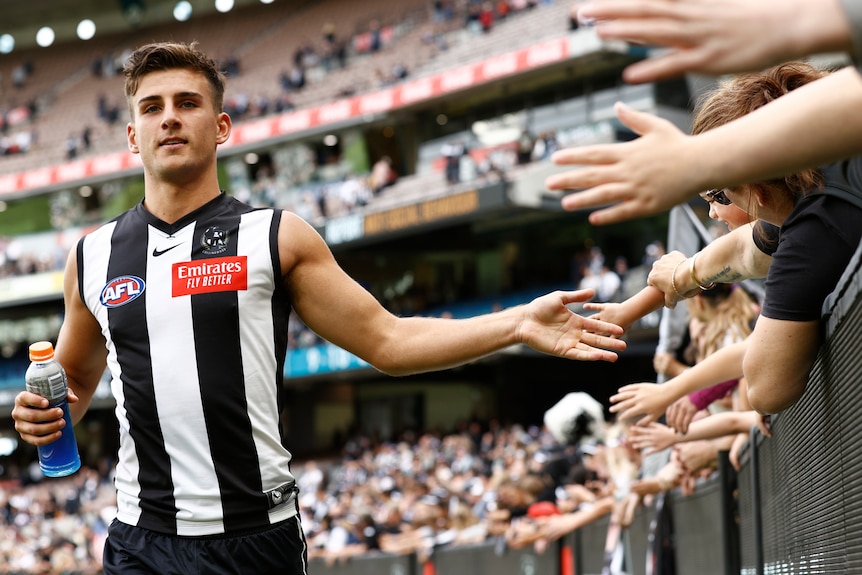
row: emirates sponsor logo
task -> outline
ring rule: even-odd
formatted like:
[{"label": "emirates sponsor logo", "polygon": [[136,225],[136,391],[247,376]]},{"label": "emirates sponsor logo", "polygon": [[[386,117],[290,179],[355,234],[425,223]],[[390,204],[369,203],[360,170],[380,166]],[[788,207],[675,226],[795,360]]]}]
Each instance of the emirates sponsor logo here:
[{"label": "emirates sponsor logo", "polygon": [[247,290],[247,256],[236,256],[176,263],[172,266],[172,297],[178,297],[198,294],[231,291]]}]

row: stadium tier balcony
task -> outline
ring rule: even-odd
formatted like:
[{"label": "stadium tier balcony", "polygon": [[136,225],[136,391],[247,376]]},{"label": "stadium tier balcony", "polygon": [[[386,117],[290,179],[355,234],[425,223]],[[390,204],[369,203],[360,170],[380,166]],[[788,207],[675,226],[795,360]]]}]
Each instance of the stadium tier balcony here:
[{"label": "stadium tier balcony", "polygon": [[[311,45],[319,55],[323,50],[322,30],[327,23],[336,23],[336,36],[350,37],[349,64],[343,69],[335,66],[327,73],[320,63],[308,69],[306,88],[289,94],[293,105],[299,108],[377,89],[397,65],[406,69],[410,77],[431,74],[531,44],[542,38],[566,34],[567,13],[563,2],[517,14],[497,23],[490,34],[476,35],[455,24],[433,24],[427,0],[399,1],[397,9],[381,0],[360,3],[338,0],[322,2],[299,2],[275,12],[268,6],[257,6],[236,11],[229,16],[221,14],[160,27],[156,39],[150,29],[47,49],[30,50],[0,63],[0,74],[10,79],[14,68],[27,62],[33,69],[20,90],[6,89],[0,108],[33,102],[37,113],[20,125],[33,133],[33,144],[27,153],[0,157],[0,175],[67,162],[66,139],[79,137],[87,127],[91,130],[91,147],[79,149],[77,157],[92,156],[125,150],[126,107],[122,97],[122,77],[116,74],[125,53],[133,47],[157,39],[193,39],[217,59],[235,58],[239,65],[239,76],[228,83],[226,100],[241,94],[249,98],[262,97],[274,103],[282,94],[278,79],[301,46]],[[379,22],[384,40],[383,49],[373,54],[360,53],[372,22]],[[100,117],[97,104],[101,96],[116,114],[113,123]],[[436,39],[442,37],[447,49],[442,51]]]}]

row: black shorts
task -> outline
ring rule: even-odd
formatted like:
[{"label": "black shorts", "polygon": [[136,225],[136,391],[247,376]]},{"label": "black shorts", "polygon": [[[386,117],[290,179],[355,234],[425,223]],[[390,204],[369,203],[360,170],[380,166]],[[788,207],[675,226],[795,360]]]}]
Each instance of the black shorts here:
[{"label": "black shorts", "polygon": [[103,555],[104,575],[307,575],[307,546],[298,514],[292,518],[261,530],[224,536],[186,537],[163,534],[114,520],[109,529]]}]

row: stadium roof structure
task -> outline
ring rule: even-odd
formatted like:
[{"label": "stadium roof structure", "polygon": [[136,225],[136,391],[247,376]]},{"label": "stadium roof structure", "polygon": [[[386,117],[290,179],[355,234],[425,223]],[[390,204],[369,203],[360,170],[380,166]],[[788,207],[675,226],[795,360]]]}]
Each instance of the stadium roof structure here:
[{"label": "stadium roof structure", "polygon": [[[15,38],[15,50],[37,47],[36,32],[44,26],[50,26],[55,32],[55,45],[77,40],[77,24],[84,19],[91,19],[96,24],[96,34],[115,33],[158,25],[174,20],[173,12],[178,0],[29,0],[25,2],[4,2],[0,24],[0,35],[9,34]],[[191,18],[198,17],[216,12],[215,0],[187,0],[192,9]],[[234,8],[260,3],[262,0],[234,0]]]}]

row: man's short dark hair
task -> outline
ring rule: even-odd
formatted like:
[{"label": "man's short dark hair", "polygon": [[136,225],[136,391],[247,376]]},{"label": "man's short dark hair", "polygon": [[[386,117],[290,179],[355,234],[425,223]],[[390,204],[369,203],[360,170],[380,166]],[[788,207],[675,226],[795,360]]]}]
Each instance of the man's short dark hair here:
[{"label": "man's short dark hair", "polygon": [[176,69],[185,69],[201,73],[206,77],[211,89],[214,107],[217,112],[223,111],[223,103],[225,87],[225,77],[214,60],[210,58],[197,47],[197,43],[160,42],[145,45],[140,47],[131,54],[125,63],[123,71],[125,76],[125,94],[133,117],[133,109],[132,98],[137,91],[140,82],[143,77],[152,72]]}]

